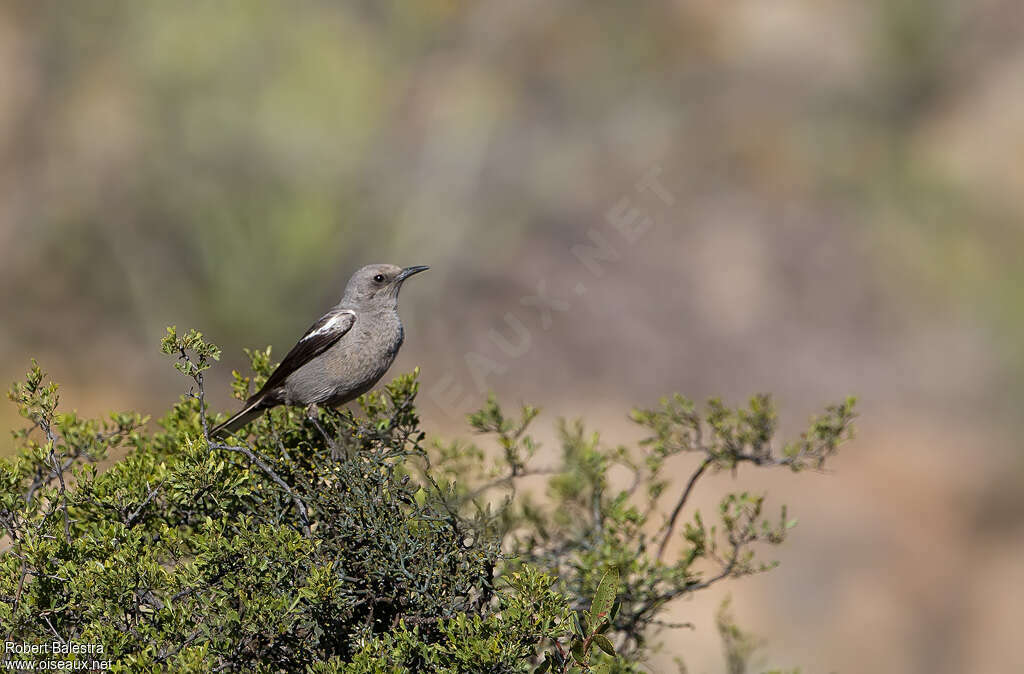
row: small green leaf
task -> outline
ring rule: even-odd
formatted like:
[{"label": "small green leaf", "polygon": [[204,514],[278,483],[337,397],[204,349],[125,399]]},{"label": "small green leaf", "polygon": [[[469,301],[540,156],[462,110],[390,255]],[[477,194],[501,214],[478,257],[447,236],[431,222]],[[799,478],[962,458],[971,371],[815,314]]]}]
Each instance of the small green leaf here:
[{"label": "small green leaf", "polygon": [[585,635],[580,622],[578,613],[574,611],[571,615],[571,624],[572,632],[576,635],[581,637]]},{"label": "small green leaf", "polygon": [[585,659],[585,655],[584,648],[582,640],[575,640],[571,648],[571,653],[573,657],[577,663],[583,663]]},{"label": "small green leaf", "polygon": [[605,653],[614,657],[615,653],[614,647],[608,638],[602,634],[595,634],[591,637],[594,644],[595,643]]},{"label": "small green leaf", "polygon": [[593,601],[588,628],[591,632],[595,631],[605,617],[609,616],[617,594],[618,594],[619,574],[617,567],[610,567],[602,579],[598,587]]}]

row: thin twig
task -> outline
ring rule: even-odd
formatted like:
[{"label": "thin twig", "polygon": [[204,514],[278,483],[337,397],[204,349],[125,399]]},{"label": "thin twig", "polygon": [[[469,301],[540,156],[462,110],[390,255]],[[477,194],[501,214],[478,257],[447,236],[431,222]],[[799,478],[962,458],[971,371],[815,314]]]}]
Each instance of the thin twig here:
[{"label": "thin twig", "polygon": [[[30,505],[34,494],[39,488],[47,484],[57,477],[58,471],[50,467],[49,473],[44,477],[40,471],[30,485],[26,493],[26,504]],[[81,454],[76,452],[67,458],[61,467],[61,471],[66,471]]]},{"label": "thin twig", "polygon": [[299,514],[304,534],[308,539],[311,535],[308,519],[308,510],[303,501],[298,497],[284,480],[278,476],[276,472],[248,447],[214,443],[209,445],[209,449],[217,449],[241,453],[264,472],[270,479],[289,495]]},{"label": "thin twig", "polygon": [[[480,496],[489,490],[505,486],[513,486],[518,479],[534,476],[555,474],[559,472],[556,468],[539,468],[537,469],[523,469],[516,473],[503,476],[495,479],[475,489],[465,496],[465,501],[474,501]],[[429,463],[427,468],[429,471]]]},{"label": "thin twig", "polygon": [[66,644],[67,642],[54,627],[46,614],[39,614],[50,628],[54,635],[59,639],[61,643]]},{"label": "thin twig", "polygon": [[657,560],[661,560],[666,549],[677,520],[691,493],[697,481],[703,474],[712,462],[712,458],[707,456],[690,478],[667,523],[665,533],[660,543],[657,554]]},{"label": "thin twig", "polygon": [[[11,611],[12,618],[17,613],[23,593],[26,579],[28,575],[27,564],[27,560],[23,557],[19,573],[19,580]],[[5,642],[9,642],[13,634],[15,627],[15,623],[13,620],[11,626],[5,637]]]},{"label": "thin twig", "polygon": [[41,426],[48,440],[50,447],[50,459],[59,482],[65,535],[69,547],[72,542],[70,528],[70,520],[67,505],[67,489],[63,474],[64,470],[56,454],[57,441],[52,429],[49,419],[41,422]]},{"label": "thin twig", "polygon": [[199,636],[201,629],[197,628],[179,645],[171,651],[161,655],[159,655],[155,658],[155,662],[161,663],[176,655],[189,645]]},{"label": "thin twig", "polygon": [[138,507],[135,511],[128,515],[126,521],[126,525],[131,526],[139,516],[143,510],[151,501],[162,487],[164,483],[162,482],[155,487],[152,488],[143,502]]},{"label": "thin twig", "polygon": [[[211,437],[206,416],[206,410],[204,384],[202,368],[193,376],[199,390],[196,396],[199,402],[199,410],[202,432],[209,448],[235,452],[245,455],[249,460],[260,468],[265,474],[288,494],[297,510],[302,524],[302,530],[305,537],[310,538],[311,534],[308,518],[308,511],[304,502],[297,496],[286,482],[265,462],[253,451],[245,446],[237,446],[218,443],[213,443]],[[184,348],[181,348],[181,357],[192,362]],[[204,364],[201,357],[200,367]]]}]

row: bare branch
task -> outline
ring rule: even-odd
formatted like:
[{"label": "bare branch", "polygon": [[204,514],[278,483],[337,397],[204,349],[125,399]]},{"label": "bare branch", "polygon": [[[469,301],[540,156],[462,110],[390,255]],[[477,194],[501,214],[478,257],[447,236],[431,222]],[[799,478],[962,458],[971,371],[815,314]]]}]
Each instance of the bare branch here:
[{"label": "bare branch", "polygon": [[667,523],[665,532],[660,542],[656,558],[660,561],[662,559],[671,536],[674,530],[677,520],[687,501],[696,483],[713,461],[711,457],[707,457],[702,462],[698,468],[692,475],[689,480]]},{"label": "bare branch", "polygon": [[155,487],[152,488],[143,502],[130,514],[128,516],[125,522],[127,526],[131,526],[140,515],[143,510],[152,500],[164,484],[162,482]]},{"label": "bare branch", "polygon": [[243,454],[260,469],[289,496],[298,511],[302,526],[303,533],[307,538],[311,537],[308,518],[308,510],[304,502],[300,499],[283,479],[265,462],[254,452],[250,448],[243,446],[237,446],[215,443],[209,444],[209,448],[235,452]]}]

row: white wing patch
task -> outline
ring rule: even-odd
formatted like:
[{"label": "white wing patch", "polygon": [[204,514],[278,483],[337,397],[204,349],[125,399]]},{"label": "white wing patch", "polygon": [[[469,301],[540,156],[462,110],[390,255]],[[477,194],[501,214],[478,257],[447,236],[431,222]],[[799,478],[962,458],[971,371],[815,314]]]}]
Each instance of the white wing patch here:
[{"label": "white wing patch", "polygon": [[343,319],[344,316],[349,315],[355,318],[355,312],[348,310],[336,313],[326,322],[315,330],[311,331],[300,340],[300,343],[316,337],[320,335],[324,335],[336,330],[340,327],[347,328],[347,326],[343,327],[342,324],[348,324],[351,322]]}]

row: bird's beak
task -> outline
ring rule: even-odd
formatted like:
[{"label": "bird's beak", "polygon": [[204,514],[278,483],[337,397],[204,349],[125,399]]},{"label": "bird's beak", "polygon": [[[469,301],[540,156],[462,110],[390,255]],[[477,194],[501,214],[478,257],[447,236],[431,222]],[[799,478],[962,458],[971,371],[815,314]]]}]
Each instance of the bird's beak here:
[{"label": "bird's beak", "polygon": [[397,275],[396,280],[399,284],[409,277],[415,274],[428,270],[429,266],[420,265],[412,266],[405,268]]}]

